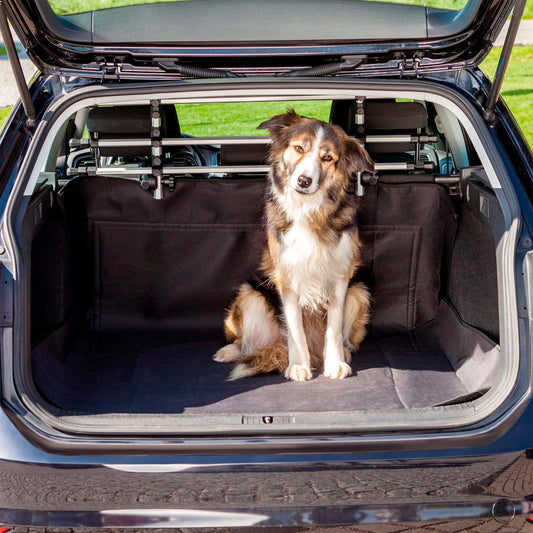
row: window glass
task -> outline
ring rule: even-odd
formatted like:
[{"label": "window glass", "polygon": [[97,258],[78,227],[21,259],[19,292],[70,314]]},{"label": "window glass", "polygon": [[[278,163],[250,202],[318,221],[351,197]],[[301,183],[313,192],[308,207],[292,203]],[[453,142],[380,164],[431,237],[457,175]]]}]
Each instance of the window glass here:
[{"label": "window glass", "polygon": [[265,136],[269,134],[265,130],[258,130],[257,126],[274,115],[286,112],[288,108],[293,108],[298,114],[312,117],[328,122],[331,106],[331,101],[280,101],[278,102],[242,102],[217,104],[213,103],[205,104],[178,104],[176,108],[181,130],[185,134],[199,137],[204,136]]},{"label": "window glass", "polygon": [[[103,9],[133,5],[165,2],[174,1],[191,2],[199,0],[49,0],[50,5],[56,14],[70,14]],[[458,10],[463,8],[466,4],[468,0],[387,0],[388,2],[423,6],[451,10]],[[377,0],[381,2],[386,0]]]}]

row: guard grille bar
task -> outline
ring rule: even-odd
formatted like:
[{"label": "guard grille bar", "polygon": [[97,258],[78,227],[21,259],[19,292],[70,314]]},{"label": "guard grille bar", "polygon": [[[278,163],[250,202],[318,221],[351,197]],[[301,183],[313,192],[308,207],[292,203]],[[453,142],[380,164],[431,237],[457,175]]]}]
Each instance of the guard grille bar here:
[{"label": "guard grille bar", "polygon": [[[270,143],[271,139],[267,137],[257,136],[255,137],[202,137],[164,138],[160,141],[162,147],[181,146],[186,145],[190,146],[213,145],[219,146],[226,145],[235,145],[250,144],[265,145]],[[70,148],[86,148],[139,147],[151,146],[153,140],[148,139],[71,139],[69,143]],[[405,134],[403,135],[369,135],[355,138],[364,144],[371,143],[414,143],[437,142],[437,135],[413,135]]]},{"label": "guard grille bar", "polygon": [[[232,165],[230,166],[195,166],[173,167],[164,166],[161,170],[162,175],[223,174],[231,174],[235,173],[244,174],[267,173],[270,167],[267,165]],[[67,172],[67,176],[99,176],[120,177],[134,179],[146,175],[151,175],[154,170],[150,167],[123,167],[110,165],[100,167],[92,166],[88,166],[77,168],[70,168]],[[375,163],[375,172],[384,171],[402,171],[425,170],[432,170],[434,167],[433,163],[415,162],[402,162],[398,163]]]}]

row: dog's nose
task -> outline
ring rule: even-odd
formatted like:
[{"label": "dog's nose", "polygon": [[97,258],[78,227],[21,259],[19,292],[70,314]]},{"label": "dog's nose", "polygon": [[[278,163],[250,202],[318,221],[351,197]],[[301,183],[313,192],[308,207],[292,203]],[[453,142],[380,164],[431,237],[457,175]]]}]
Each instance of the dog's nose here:
[{"label": "dog's nose", "polygon": [[303,188],[307,188],[311,185],[312,181],[312,178],[305,176],[299,176],[297,180],[298,185]]}]

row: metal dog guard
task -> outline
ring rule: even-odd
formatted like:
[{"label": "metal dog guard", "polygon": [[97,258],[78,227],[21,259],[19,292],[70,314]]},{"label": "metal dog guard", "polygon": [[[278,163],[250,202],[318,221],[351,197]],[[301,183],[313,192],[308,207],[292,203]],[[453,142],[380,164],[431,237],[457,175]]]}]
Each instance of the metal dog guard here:
[{"label": "metal dog guard", "polygon": [[[93,176],[103,175],[112,177],[139,180],[142,188],[146,190],[153,190],[154,199],[159,200],[164,197],[164,186],[168,187],[169,193],[174,190],[176,175],[198,175],[219,176],[223,174],[245,174],[268,173],[269,165],[184,166],[180,167],[162,166],[162,157],[164,148],[180,146],[213,146],[249,144],[254,145],[267,145],[272,141],[267,137],[209,137],[187,138],[160,138],[161,120],[158,106],[152,105],[152,133],[150,139],[71,139],[70,148],[84,148],[89,147],[94,150],[101,148],[132,147],[151,147],[151,167],[133,167],[111,165],[105,166],[90,166],[67,169],[67,175],[71,177],[80,175]],[[370,135],[357,138],[362,143],[384,143],[407,142],[413,143],[436,142],[438,137],[430,135],[405,135]],[[416,160],[412,162],[375,163],[375,171],[411,171],[432,170],[434,164]],[[364,195],[364,186],[377,184],[377,178],[368,173],[358,173],[355,188],[357,196]]]},{"label": "metal dog guard", "polygon": [[[264,145],[266,147],[272,140],[268,137],[192,137],[166,138],[162,137],[161,101],[153,99],[150,103],[151,123],[150,138],[142,139],[97,139],[70,139],[70,148],[89,148],[97,153],[100,148],[140,147],[150,147],[151,167],[107,165],[103,166],[88,166],[67,169],[67,176],[107,176],[139,181],[143,189],[153,191],[154,199],[161,200],[164,196],[164,186],[172,193],[175,186],[175,177],[181,175],[207,175],[207,177],[221,177],[228,174],[247,174],[268,173],[269,165],[178,166],[163,166],[165,149],[182,146]],[[419,148],[415,150],[415,160],[411,162],[376,163],[375,171],[416,171],[433,170],[433,163],[420,161],[419,144],[429,142],[437,142],[437,135],[410,134],[388,135],[364,135],[364,99],[358,99],[355,121],[358,126],[358,134],[355,138],[363,144],[380,143],[413,143]],[[377,175],[365,172],[356,174],[355,193],[359,196],[363,195],[365,186],[377,184],[378,179]]]}]

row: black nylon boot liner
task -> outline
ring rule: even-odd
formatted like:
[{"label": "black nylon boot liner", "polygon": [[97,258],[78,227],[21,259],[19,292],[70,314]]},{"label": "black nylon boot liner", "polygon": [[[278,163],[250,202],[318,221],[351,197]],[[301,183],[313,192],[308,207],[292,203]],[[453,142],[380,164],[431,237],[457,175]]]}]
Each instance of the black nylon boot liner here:
[{"label": "black nylon boot liner", "polygon": [[374,299],[369,337],[352,362],[358,375],[338,381],[318,377],[307,383],[291,383],[279,376],[262,376],[227,383],[230,366],[213,362],[212,355],[223,343],[223,315],[239,284],[250,276],[258,263],[262,243],[262,199],[265,187],[264,180],[179,179],[174,193],[160,202],[131,181],[102,177],[76,179],[66,187],[62,195],[73,251],[73,282],[79,305],[88,312],[90,331],[85,342],[65,358],[50,357],[50,345],[46,341],[34,350],[33,370],[36,383],[51,402],[68,411],[85,413],[128,412],[217,413],[281,411],[322,411],[407,408],[431,405],[468,393],[436,341],[431,328],[437,312],[441,282],[441,264],[454,230],[453,210],[445,189],[433,184],[382,185],[368,190],[361,204],[359,223],[364,246],[365,267],[359,275],[369,284]]},{"label": "black nylon boot liner", "polygon": [[396,409],[431,406],[469,394],[433,337],[433,328],[422,328],[409,336],[404,334],[378,339],[369,338],[352,360],[354,375],[343,380],[331,380],[320,375],[320,369],[315,370],[313,379],[303,383],[290,382],[280,375],[262,375],[230,382],[226,381],[232,365],[213,362],[212,356],[222,343],[220,339],[188,342],[163,335],[128,335],[106,332],[71,353],[64,364],[48,356],[45,345],[39,347],[34,354],[34,376],[46,398],[55,405],[76,414],[133,413],[220,414],[251,413],[265,414],[291,412],[321,412]]}]

